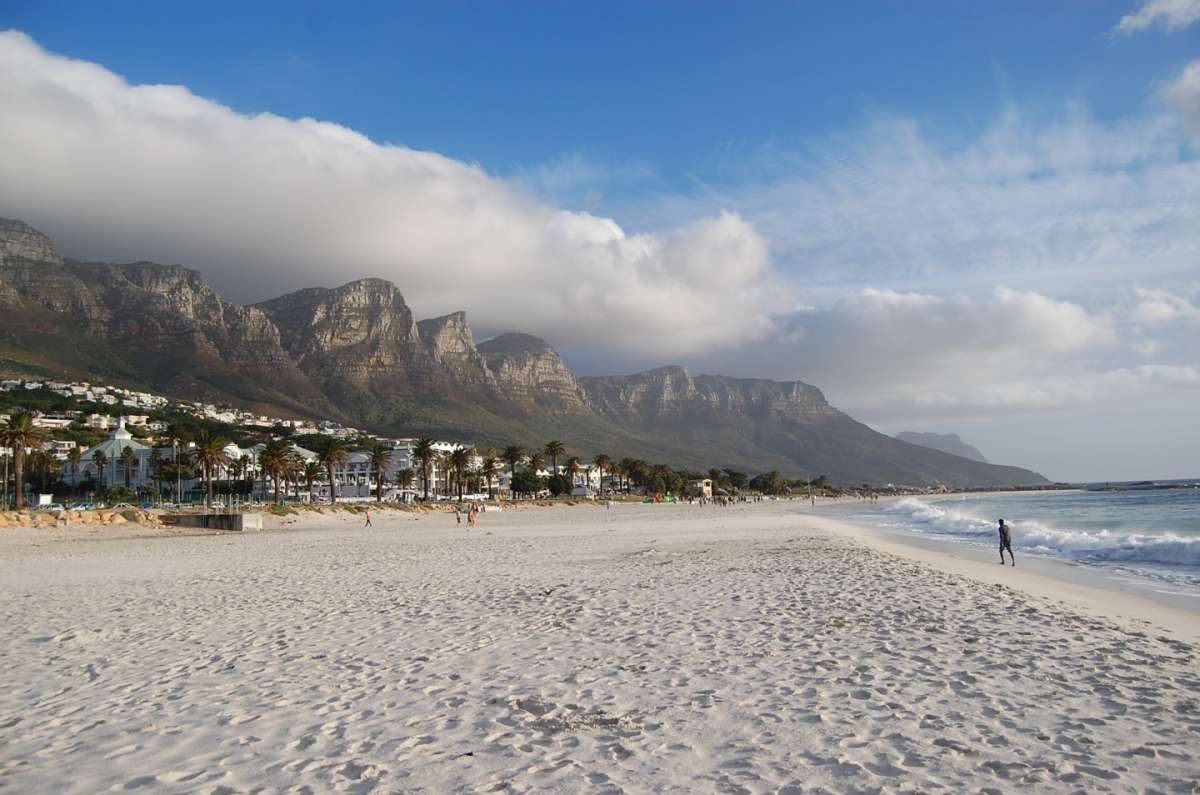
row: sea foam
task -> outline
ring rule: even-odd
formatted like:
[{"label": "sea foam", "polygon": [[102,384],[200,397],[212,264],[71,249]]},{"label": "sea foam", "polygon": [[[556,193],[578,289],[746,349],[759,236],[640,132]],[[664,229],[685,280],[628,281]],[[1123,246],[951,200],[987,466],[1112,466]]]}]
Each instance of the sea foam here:
[{"label": "sea foam", "polygon": [[[1013,548],[1085,561],[1165,564],[1200,567],[1200,538],[1190,538],[1171,533],[1122,533],[1106,531],[1085,531],[1052,527],[1034,520],[1012,521]],[[921,532],[978,541],[998,541],[996,519],[980,517],[915,498],[905,498],[891,507],[891,513],[912,529]]]}]

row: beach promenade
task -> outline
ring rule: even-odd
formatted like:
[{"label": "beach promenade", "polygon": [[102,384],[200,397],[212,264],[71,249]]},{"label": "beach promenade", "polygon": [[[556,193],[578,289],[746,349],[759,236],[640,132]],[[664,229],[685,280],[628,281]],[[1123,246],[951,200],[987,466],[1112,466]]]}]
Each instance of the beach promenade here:
[{"label": "beach promenade", "polygon": [[322,791],[372,792],[533,791],[580,792],[1193,792],[1200,782],[1200,652],[1178,623],[1058,598],[1050,584],[1027,588],[989,560],[974,580],[969,559],[949,567],[882,544],[791,502],[730,507],[646,506],[536,508],[484,514],[470,533],[451,516],[378,512],[369,530],[356,515],[308,515],[267,533],[76,540],[69,531],[7,531],[0,542],[0,788],[20,793]]}]

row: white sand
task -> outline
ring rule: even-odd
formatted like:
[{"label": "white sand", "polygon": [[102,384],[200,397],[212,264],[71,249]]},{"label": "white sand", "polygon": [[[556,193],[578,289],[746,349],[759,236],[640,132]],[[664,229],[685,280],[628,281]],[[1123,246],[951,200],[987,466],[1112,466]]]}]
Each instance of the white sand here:
[{"label": "white sand", "polygon": [[[1013,579],[1024,590],[968,579],[939,561],[892,555],[830,520],[797,515],[793,506],[767,504],[726,509],[673,506],[582,507],[485,514],[470,535],[445,514],[422,519],[379,512],[370,531],[349,517],[309,517],[287,530],[257,534],[71,541],[23,531],[0,534],[0,788],[19,793],[125,791],[423,791],[494,790],[726,792],[1196,791],[1200,777],[1200,660],[1196,648],[1153,624],[1093,604],[1087,611],[1053,600],[1053,585]],[[1015,574],[980,566],[988,578]]]}]

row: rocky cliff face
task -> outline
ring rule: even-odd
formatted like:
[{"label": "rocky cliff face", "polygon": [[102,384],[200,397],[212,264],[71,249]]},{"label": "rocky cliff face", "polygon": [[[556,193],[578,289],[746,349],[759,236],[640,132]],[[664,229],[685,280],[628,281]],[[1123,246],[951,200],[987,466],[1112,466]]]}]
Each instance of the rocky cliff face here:
[{"label": "rocky cliff face", "polygon": [[670,366],[628,376],[581,378],[580,382],[590,404],[601,413],[619,422],[651,423],[667,418],[701,418],[717,413],[730,413],[750,417],[814,417],[832,414],[833,410],[818,389],[801,382],[779,382],[761,379],[738,379],[716,375],[691,376],[683,367]]},{"label": "rocky cliff face", "polygon": [[62,266],[63,262],[50,239],[19,220],[0,219],[0,264],[8,264],[22,261]]},{"label": "rocky cliff face", "polygon": [[384,280],[371,278],[355,281],[334,289],[314,288],[299,291],[256,305],[278,328],[286,349],[302,368],[357,383],[365,383],[378,371],[403,367],[424,353],[413,315],[396,286]]},{"label": "rocky cliff face", "polygon": [[495,393],[498,388],[497,380],[488,367],[485,358],[475,346],[474,337],[466,318],[465,312],[459,311],[441,317],[419,321],[417,325],[420,337],[430,358],[435,366],[442,368],[453,381]]},{"label": "rocky cliff face", "polygon": [[560,356],[545,340],[527,334],[507,333],[480,344],[478,350],[493,374],[499,388],[508,399],[550,411],[571,413],[588,411],[585,397],[575,377]]}]

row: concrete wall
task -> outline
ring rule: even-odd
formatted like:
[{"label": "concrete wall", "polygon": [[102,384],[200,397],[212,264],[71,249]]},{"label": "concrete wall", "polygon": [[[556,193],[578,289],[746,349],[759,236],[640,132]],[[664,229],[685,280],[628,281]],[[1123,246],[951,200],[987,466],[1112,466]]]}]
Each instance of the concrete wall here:
[{"label": "concrete wall", "polygon": [[229,514],[177,514],[166,517],[167,522],[179,527],[192,527],[233,531],[261,530],[263,526],[263,518],[261,513],[231,513]]}]

